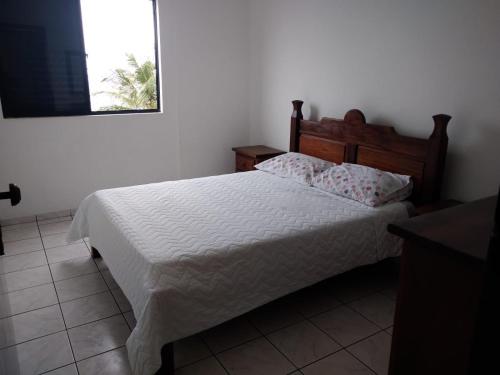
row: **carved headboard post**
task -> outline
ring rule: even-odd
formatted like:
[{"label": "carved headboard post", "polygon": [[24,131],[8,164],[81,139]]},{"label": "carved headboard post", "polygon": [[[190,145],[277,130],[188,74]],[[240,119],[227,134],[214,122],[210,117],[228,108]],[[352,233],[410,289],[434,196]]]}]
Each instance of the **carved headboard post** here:
[{"label": "carved headboard post", "polygon": [[290,152],[299,152],[300,128],[300,123],[303,118],[302,107],[304,102],[299,100],[295,100],[291,103],[293,103],[293,111],[291,119],[291,123],[290,146]]},{"label": "carved headboard post", "polygon": [[427,160],[425,172],[423,177],[424,179],[423,190],[421,196],[421,200],[424,202],[433,202],[440,199],[446,157],[448,145],[447,127],[452,117],[444,114],[434,115],[434,129],[429,139],[429,145],[427,153]]}]

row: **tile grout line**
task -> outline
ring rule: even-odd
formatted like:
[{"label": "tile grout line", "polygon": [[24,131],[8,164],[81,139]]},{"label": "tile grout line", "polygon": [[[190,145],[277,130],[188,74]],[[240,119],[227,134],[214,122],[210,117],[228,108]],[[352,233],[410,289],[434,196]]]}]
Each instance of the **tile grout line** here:
[{"label": "tile grout line", "polygon": [[[76,361],[73,363],[77,369],[78,371],[78,363],[85,361],[89,359],[97,357],[101,355],[106,354],[113,351],[118,350],[123,348],[126,349],[126,345],[122,345],[118,347],[112,349],[106,350],[97,354],[92,355],[84,358],[76,362]],[[128,360],[128,354],[127,356],[127,362]],[[67,366],[66,364],[65,366]],[[63,365],[62,367],[64,367]],[[51,369],[50,371],[52,371]]]},{"label": "tile grout line", "polygon": [[[9,243],[20,241],[28,240],[32,240],[40,237],[38,236],[34,237],[31,237],[25,238],[14,240],[7,240],[3,239],[4,244]],[[4,236],[6,232],[3,232],[3,234]]]},{"label": "tile grout line", "polygon": [[[209,348],[210,355],[207,356],[203,358],[195,360],[191,362],[182,365],[174,369],[177,370],[175,371],[186,368],[199,363],[208,359],[215,358],[216,361],[220,363],[220,362],[216,356],[217,355],[212,355],[212,351],[211,353]],[[227,370],[224,368],[223,366],[224,370]],[[175,362],[174,365],[175,367]],[[175,345],[175,342],[174,343]]]},{"label": "tile grout line", "polygon": [[375,333],[365,337],[347,346],[340,346],[340,349],[321,358],[310,363],[305,366],[301,367],[300,370],[301,370],[328,357],[332,356],[342,351],[346,351],[347,352],[351,355],[368,369],[374,373],[376,374],[376,372],[370,367],[366,364],[360,359],[348,350],[350,347],[355,345],[380,333],[384,331],[382,330]]},{"label": "tile grout line", "polygon": [[[132,328],[126,318],[124,314],[125,314],[121,309],[119,304],[111,290],[103,275],[102,276],[102,271],[98,266],[94,259],[91,257],[90,252],[89,246],[86,241],[83,241],[84,245],[86,246],[89,251],[89,256],[92,261],[96,267],[100,275],[104,281],[105,284],[108,289],[107,291],[94,294],[92,295],[103,294],[109,292],[118,308],[119,313],[108,317],[96,320],[92,322],[88,322],[71,328],[80,327],[89,324],[102,320],[121,315],[130,331],[131,333]],[[75,366],[79,374],[78,363],[86,360],[123,348],[127,349],[125,345],[108,350],[99,353],[85,358],[78,361],[75,360]],[[81,298],[86,298],[85,296]],[[128,354],[127,359],[128,361]]]},{"label": "tile grout line", "polygon": [[[52,281],[50,282],[32,286],[4,293],[0,293],[0,296],[3,295],[17,292],[22,291],[33,288],[47,285],[54,284],[54,288],[55,287],[55,283],[63,282],[63,281],[76,279],[77,278],[92,275],[99,273],[100,272],[93,272],[91,273],[83,274],[81,275],[63,279],[56,281]],[[60,303],[64,303],[74,301],[79,299],[88,297],[103,293],[106,291],[100,291],[102,292],[98,292],[90,294],[86,296],[70,299],[69,300],[60,302]],[[48,267],[50,271],[50,267],[48,264],[36,268],[41,268],[47,266],[49,266]],[[77,258],[72,258],[75,259],[79,259]],[[34,309],[37,310],[39,309]]]},{"label": "tile grout line", "polygon": [[[320,361],[323,359],[335,354],[344,349],[344,348],[340,343],[317,326],[298,310],[294,310],[303,317],[305,322],[307,322],[311,324],[316,328],[323,333],[336,344],[340,347],[336,350],[326,355],[311,362],[304,366],[298,367],[300,366],[296,366],[297,370],[301,371],[300,370],[312,364]],[[272,334],[279,331],[283,329],[289,328],[295,325],[302,323],[303,322],[296,322],[294,324],[269,333],[268,335]],[[265,335],[266,337],[267,339],[267,335]],[[332,310],[327,310],[330,311]]]},{"label": "tile grout line", "polygon": [[[320,327],[317,327],[314,323],[311,319],[327,313],[337,309],[343,306],[354,312],[358,314],[381,330],[386,330],[390,328],[393,324],[385,328],[384,328],[351,306],[349,306],[353,303],[372,296],[376,294],[383,294],[380,292],[387,289],[378,289],[362,297],[357,298],[348,302],[345,302],[335,297],[332,297],[339,302],[339,305],[319,313],[313,315],[307,316],[296,309],[297,314],[298,313],[315,326],[323,331]],[[385,296],[393,302],[392,298]]]},{"label": "tile grout line", "polygon": [[[84,244],[84,240],[72,242],[65,245],[56,246],[52,247],[46,248],[43,240],[43,236],[40,237],[42,247],[41,249],[33,250],[26,251],[15,254],[6,254],[1,257],[4,259],[23,255],[32,254],[38,252],[56,249],[58,249],[69,246],[74,245]],[[78,257],[74,258],[70,258],[56,262],[49,263],[47,257],[47,263],[45,264],[32,267],[28,267],[12,271],[7,272],[0,274],[0,276],[22,271],[43,267],[44,265],[53,264],[63,263],[64,262],[74,260],[72,259],[85,258],[83,257]],[[15,241],[11,241],[10,243],[23,241],[25,240],[17,240]],[[29,239],[35,239],[34,237]],[[63,233],[57,233],[60,234],[65,234]]]},{"label": "tile grout line", "polygon": [[[72,245],[76,245],[84,243],[84,241],[83,240],[80,240],[68,243],[67,243],[63,245],[54,246],[50,247],[47,247],[46,250],[50,250],[68,246]],[[67,232],[63,232],[65,233],[58,233],[54,235],[68,234],[67,233]],[[48,237],[52,235],[47,235],[49,236],[44,236],[43,235],[42,240],[43,242],[43,237]],[[57,262],[55,263],[60,263],[58,262]],[[44,245],[45,247],[45,244]]]},{"label": "tile grout line", "polygon": [[[118,313],[113,315],[103,318],[91,321],[91,322],[80,324],[76,326],[68,328],[63,329],[52,333],[47,334],[27,340],[14,344],[3,347],[0,350],[4,350],[5,349],[14,347],[18,345],[27,343],[32,341],[50,336],[59,333],[63,332],[68,331],[74,328],[79,328],[88,324],[92,324],[102,320],[104,320],[115,317],[116,317],[122,314]],[[50,306],[46,306],[49,307],[55,306],[57,305],[52,305]],[[32,310],[35,311],[37,310]]]},{"label": "tile grout line", "polygon": [[[94,292],[90,294],[87,295],[69,299],[61,302],[59,303],[65,303],[70,302],[89,297],[97,295],[102,294],[108,291],[111,292],[111,291],[108,286],[105,282],[104,277],[103,280],[106,286],[107,290],[100,291],[98,292]],[[80,277],[82,277],[99,274],[98,273],[100,272],[93,272],[95,273],[86,274],[66,279],[63,279],[56,282],[55,283],[63,282],[69,280],[74,280]],[[102,278],[102,275],[98,275],[101,276]]]},{"label": "tile grout line", "polygon": [[[207,348],[211,355],[207,357],[196,360],[185,364],[177,368],[178,369],[184,368],[200,362],[214,356],[219,363],[220,361],[217,356],[221,354],[249,343],[265,337],[260,331],[256,329],[259,335],[260,336],[250,339],[246,340],[235,345],[229,347],[217,352],[213,351],[207,341],[202,337],[203,331],[192,336],[198,336]],[[253,325],[248,319],[244,319],[250,324],[253,328]],[[187,337],[192,337],[191,335]],[[224,367],[221,362],[222,367]],[[228,373],[229,375],[229,370]]]},{"label": "tile grout line", "polygon": [[0,348],[0,352],[1,351],[18,346],[19,345],[25,344],[40,339],[45,338],[49,336],[64,332],[66,331],[66,329],[62,329],[52,333],[42,335],[42,336],[37,337],[17,343]]},{"label": "tile grout line", "polygon": [[[248,319],[249,324],[253,326],[264,338],[267,342],[279,352],[295,369],[293,372],[299,369],[291,359],[276,346],[267,336],[267,335],[262,332],[251,320],[252,319]],[[290,327],[293,325],[301,322],[295,322],[294,324],[287,326]],[[288,327],[286,327],[281,328],[284,329]],[[274,331],[277,332],[278,330]]]},{"label": "tile grout line", "polygon": [[[347,349],[382,332],[388,333],[384,329],[367,318],[349,305],[354,302],[374,295],[380,292],[378,291],[374,291],[367,295],[353,300],[349,302],[345,302],[340,299],[333,297],[340,302],[340,305],[321,313],[308,317],[303,314],[299,311],[296,311],[300,314],[309,322],[315,327],[325,334],[336,343],[339,345],[340,349],[308,364],[298,369],[301,370],[328,357],[333,355],[341,351],[346,351],[367,368],[375,374],[377,374],[374,370],[363,361],[356,356]],[[325,313],[330,312],[343,306],[358,314],[376,326],[376,327],[380,329],[376,332],[354,342],[346,346],[343,345],[339,342],[327,332],[313,322],[310,318],[313,318]]]},{"label": "tile grout line", "polygon": [[345,351],[350,354],[350,355],[361,363],[368,369],[376,375],[382,375],[384,374],[379,374],[366,363],[353,353],[346,348]]},{"label": "tile grout line", "polygon": [[[52,333],[47,334],[34,338],[27,340],[1,348],[1,350],[8,348],[13,347],[17,345],[22,344],[52,335],[56,333],[60,333],[66,331],[68,331],[75,328],[79,328],[88,324],[92,324],[102,320],[104,320],[118,316],[123,314],[125,314],[120,311],[121,312],[102,318],[101,318],[84,323],[80,324]],[[56,304],[51,305],[41,308],[33,310],[26,312],[31,312],[36,311],[47,308],[48,307],[52,307],[57,305],[60,303],[56,303]],[[23,314],[25,313],[20,313],[22,314],[16,314],[8,317],[8,318],[19,315]],[[2,318],[1,320],[7,318]],[[101,293],[105,293],[107,292],[103,292]],[[81,298],[85,298],[87,297],[83,297]]]},{"label": "tile grout line", "polygon": [[[217,352],[214,351],[214,355],[216,355],[227,352],[228,351],[244,345],[256,340],[265,337],[258,331],[257,331],[260,336],[245,340],[246,341],[240,342],[240,343],[227,348],[223,350],[221,350]],[[199,333],[201,333],[201,334],[205,331]]]},{"label": "tile grout line", "polygon": [[[62,281],[72,280],[81,277],[92,275],[99,273],[97,270],[96,272],[92,272],[86,273],[76,276],[65,278],[55,281],[53,282],[55,283],[64,282]],[[73,258],[66,261],[71,261],[77,259],[82,259],[85,257],[81,257],[77,258]],[[62,301],[62,303],[68,302],[74,300],[76,300],[75,299],[71,299],[67,301]],[[88,296],[98,294],[103,292],[96,292],[98,293],[93,293]],[[78,297],[80,298],[75,298],[77,299],[81,298],[85,298],[83,297]],[[52,263],[55,264],[59,264],[57,263]]]},{"label": "tile grout line", "polygon": [[[340,345],[340,349],[334,352],[323,358],[313,362],[301,368],[302,369],[315,363],[325,358],[335,354],[343,350],[346,351],[366,367],[375,374],[378,374],[374,370],[363,361],[356,356],[350,351],[348,349],[353,346],[383,332],[387,333],[384,329],[380,328],[377,324],[376,326],[379,330],[371,334],[353,342],[348,345],[343,345],[336,340],[327,332],[317,325],[312,321],[309,322],[314,325],[314,326],[324,333],[330,338],[336,342]],[[354,312],[358,313],[357,311],[353,310]],[[362,317],[367,319],[364,316]]]},{"label": "tile grout line", "polygon": [[350,354],[371,371],[375,374],[377,373],[349,351],[348,352],[348,348],[359,343],[363,341],[384,331],[385,330],[380,330],[374,333],[356,341],[346,346],[341,344],[328,333],[316,325],[311,321],[310,323],[312,324],[336,343],[339,345],[339,349],[333,352],[306,365],[299,368],[301,370],[313,364],[323,360],[338,353],[342,351],[346,351]]},{"label": "tile grout line", "polygon": [[[43,249],[37,249],[39,250],[34,250],[26,251],[15,254],[6,254],[2,255],[2,259],[6,259],[7,258],[16,256],[21,255],[29,254],[41,251],[43,251]],[[3,273],[6,274],[16,272],[18,271],[10,271],[12,272]],[[12,241],[11,243],[13,242],[17,242],[22,241],[24,240],[20,240],[18,241]],[[29,269],[36,268],[38,267],[34,267],[33,267]],[[23,269],[19,270],[22,271]],[[41,266],[37,266],[39,267]]]},{"label": "tile grout line", "polygon": [[91,324],[98,322],[102,320],[106,320],[112,318],[117,317],[120,315],[122,315],[121,312],[102,318],[101,318],[84,323],[80,324],[67,328],[68,331],[76,328],[80,328],[86,325]]},{"label": "tile grout line", "polygon": [[0,226],[3,228],[8,228],[7,231],[16,230],[8,227],[16,226],[32,224],[36,224],[36,219],[33,220],[33,221],[17,223],[13,224],[3,225],[0,223]]},{"label": "tile grout line", "polygon": [[[227,375],[231,375],[229,371],[224,365],[221,360],[220,360],[212,349],[201,335],[199,335],[200,339],[208,349],[212,356],[219,364],[223,369],[226,373]],[[209,358],[211,357],[209,357],[198,361],[197,362],[200,362]],[[196,362],[190,364],[182,367],[186,367],[192,365]],[[174,343],[174,353],[175,351],[175,341]],[[179,369],[174,369],[174,373]],[[175,366],[175,359],[174,361],[174,368]]]},{"label": "tile grout line", "polygon": [[[129,329],[130,333],[134,330],[133,329],[131,325],[128,321],[125,316],[125,313],[127,313],[130,311],[124,312],[123,312],[116,298],[108,284],[102,273],[102,271],[98,266],[93,257],[92,259],[91,253],[91,249],[90,249],[88,244],[84,241],[83,240],[85,247],[89,250],[89,254],[90,258],[96,267],[99,273],[103,279],[107,287],[110,294],[118,308],[126,324]],[[135,314],[134,316],[133,310],[131,310],[133,314],[135,320]],[[113,316],[117,316],[120,314],[117,314]]]},{"label": "tile grout line", "polygon": [[[125,313],[127,313],[131,311],[123,312],[115,296],[112,291],[112,290],[107,283],[100,269],[99,272],[104,281],[113,300],[118,308],[119,314],[113,315],[116,316],[121,315],[125,321],[125,322],[131,333],[132,331],[133,330],[125,316]],[[95,261],[92,259],[94,263],[95,265]],[[97,268],[97,263],[96,266]]]},{"label": "tile grout line", "polygon": [[[42,375],[49,374],[51,372],[59,370],[65,368],[65,367],[73,365],[77,368],[76,362],[72,362],[74,363],[64,365],[47,371],[40,373],[36,375]],[[78,368],[77,370],[77,375],[78,373]]]},{"label": "tile grout line", "polygon": [[[54,278],[49,264],[48,266],[49,270],[58,303],[59,310],[65,327],[66,336],[69,344],[73,359],[73,363],[75,363],[76,371],[77,369],[77,374],[79,374],[79,370],[77,365],[76,364],[76,359],[74,351],[73,346],[70,339],[68,329],[64,315],[61,305],[58,292],[56,286],[55,288],[55,283]],[[36,217],[37,222],[37,226],[44,251],[48,264],[48,258],[43,240],[39,226],[38,221],[38,217]]]},{"label": "tile grout line", "polygon": [[[385,329],[381,328],[363,315],[359,314],[359,312],[351,308],[350,310],[360,315],[371,323],[375,325],[378,330],[374,333],[368,335],[348,345],[343,345],[339,342],[327,332],[320,327],[311,320],[308,318],[304,318],[308,321],[322,332],[324,333],[334,341],[342,347],[342,349],[345,349],[349,347],[367,339],[375,335],[385,331]],[[347,304],[343,304],[345,305],[338,306],[330,310],[328,310],[328,312],[332,311],[342,306],[347,307],[348,307]]]},{"label": "tile grout line", "polygon": [[[353,307],[348,305],[345,306],[351,310],[351,311],[355,312],[371,323],[375,325],[378,328],[382,330],[385,330],[389,328],[391,326],[385,327],[385,328],[378,324],[368,317],[364,315],[364,314],[357,310]],[[393,321],[392,323],[394,323]]]},{"label": "tile grout line", "polygon": [[[263,336],[258,330],[258,332],[260,336],[250,339],[244,341],[232,346],[220,351],[216,352],[212,350],[206,341],[200,334],[201,334],[206,331],[203,331],[199,333],[194,335],[193,336],[197,336],[201,337],[200,338],[207,347],[210,352],[214,357],[218,356],[218,355],[239,347],[249,343],[258,339],[264,338],[264,334]],[[179,367],[180,370],[180,368],[184,368],[193,364],[194,364],[211,357],[207,357],[205,358],[199,359],[189,363],[187,363]],[[192,337],[192,336],[189,336],[186,338]]]},{"label": "tile grout line", "polygon": [[72,217],[69,215],[60,217],[56,218],[48,219],[43,219],[42,222],[38,221],[38,225],[42,225],[56,224],[65,222],[72,221]]},{"label": "tile grout line", "polygon": [[[44,283],[27,287],[25,288],[18,289],[3,293],[0,293],[0,296],[12,293],[14,293],[37,287],[53,284],[55,283],[52,281],[50,282]],[[41,268],[49,265],[45,265],[43,266],[42,266],[36,268]],[[35,310],[37,310],[36,308]]]},{"label": "tile grout line", "polygon": [[[17,270],[4,273],[0,274],[0,276],[2,276],[12,274],[17,272],[26,271],[38,268],[49,265],[48,260],[47,258],[44,250],[40,250],[29,253],[24,253],[27,254],[31,254],[37,252],[44,252],[45,258],[47,261],[47,263],[32,267],[28,267]],[[15,255],[11,255],[10,257],[17,256]],[[24,254],[20,254],[18,255],[22,255]],[[3,293],[2,293],[0,294],[5,294]],[[7,258],[9,257],[8,255]]]},{"label": "tile grout line", "polygon": [[[4,319],[6,319],[29,313],[55,306],[59,304],[59,302],[51,304],[41,307],[34,309],[29,310],[21,312],[22,313],[17,313],[7,316],[0,318],[0,321]],[[49,284],[43,284],[46,285],[51,285]],[[37,287],[32,287],[35,288]]]}]

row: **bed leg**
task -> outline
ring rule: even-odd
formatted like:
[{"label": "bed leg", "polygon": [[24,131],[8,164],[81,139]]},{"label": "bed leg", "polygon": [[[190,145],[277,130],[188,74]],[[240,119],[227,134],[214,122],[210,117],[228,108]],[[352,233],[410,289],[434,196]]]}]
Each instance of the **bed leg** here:
[{"label": "bed leg", "polygon": [[175,370],[174,357],[174,348],[173,343],[169,343],[169,344],[164,345],[161,351],[161,355],[162,365],[161,367],[155,375],[174,375]]},{"label": "bed leg", "polygon": [[93,259],[100,258],[101,258],[101,256],[98,250],[93,247],[91,247],[91,256]]}]

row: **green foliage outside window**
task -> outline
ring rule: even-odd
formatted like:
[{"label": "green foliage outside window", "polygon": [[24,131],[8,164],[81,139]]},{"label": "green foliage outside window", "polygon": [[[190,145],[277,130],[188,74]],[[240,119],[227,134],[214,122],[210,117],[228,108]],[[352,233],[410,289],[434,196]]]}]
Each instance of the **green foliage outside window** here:
[{"label": "green foliage outside window", "polygon": [[94,95],[99,95],[103,94],[111,96],[116,100],[118,104],[106,107],[100,107],[101,111],[141,110],[153,109],[157,109],[156,71],[155,64],[149,60],[140,65],[133,54],[126,54],[128,65],[126,69],[118,68],[113,70],[111,75],[103,79],[102,82],[107,83],[112,87],[109,91],[103,91],[95,93]]}]

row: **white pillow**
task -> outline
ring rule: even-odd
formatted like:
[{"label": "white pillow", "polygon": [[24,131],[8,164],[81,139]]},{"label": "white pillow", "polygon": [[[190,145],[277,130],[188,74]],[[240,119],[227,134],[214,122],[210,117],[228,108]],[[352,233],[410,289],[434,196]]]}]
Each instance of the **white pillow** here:
[{"label": "white pillow", "polygon": [[335,166],[316,176],[313,181],[313,185],[319,189],[352,199],[369,206],[376,207],[391,202],[402,201],[410,196],[413,188],[413,184],[410,176],[396,174],[361,165],[355,164],[344,163],[341,165]]},{"label": "white pillow", "polygon": [[256,169],[274,174],[281,177],[292,179],[300,183],[311,185],[314,177],[329,168],[336,165],[334,163],[303,154],[291,152],[289,153],[283,154],[255,165]]}]

